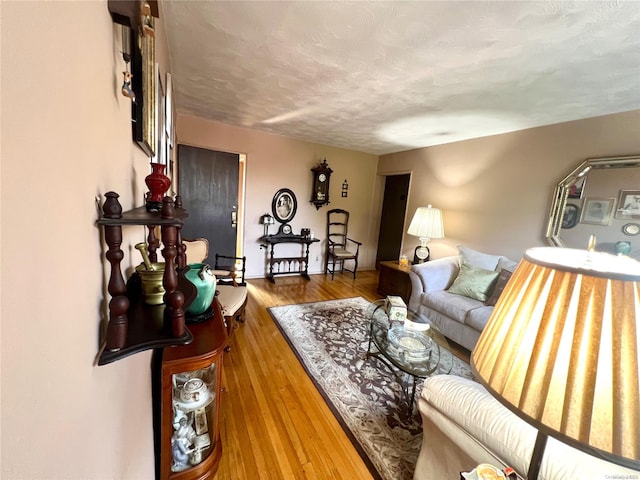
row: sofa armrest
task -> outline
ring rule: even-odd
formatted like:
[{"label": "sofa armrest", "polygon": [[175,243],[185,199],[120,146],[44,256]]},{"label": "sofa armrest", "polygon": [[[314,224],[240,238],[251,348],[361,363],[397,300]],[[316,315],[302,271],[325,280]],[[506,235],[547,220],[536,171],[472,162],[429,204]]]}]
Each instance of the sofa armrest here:
[{"label": "sofa armrest", "polygon": [[[439,449],[449,453],[447,458],[429,457],[430,463],[439,464],[448,459],[448,465],[435,465],[430,468],[451,468],[451,458],[456,452],[455,445],[464,462],[469,456],[477,463],[492,463],[498,466],[512,466],[523,479],[528,469],[537,433],[536,429],[503,406],[481,385],[470,380],[452,375],[436,375],[426,379],[418,402],[424,425],[432,423],[442,432]],[[541,462],[540,480],[554,480],[581,479],[600,480],[620,478],[638,478],[638,471],[611,463],[578,450],[550,436]],[[430,438],[424,436],[422,456],[429,456]],[[413,478],[435,478],[417,475]],[[467,462],[459,468],[469,468]],[[424,468],[424,460],[420,466]]]},{"label": "sofa armrest", "polygon": [[410,277],[412,285],[411,299],[408,306],[415,311],[419,305],[421,295],[428,292],[446,289],[455,278],[459,270],[459,256],[451,256],[419,264],[413,265],[411,268]]},{"label": "sofa armrest", "polygon": [[408,304],[407,306],[410,311],[414,312],[418,312],[420,305],[420,299],[423,292],[424,287],[421,279],[419,275],[412,271],[409,271],[408,273],[411,284],[411,292]]}]

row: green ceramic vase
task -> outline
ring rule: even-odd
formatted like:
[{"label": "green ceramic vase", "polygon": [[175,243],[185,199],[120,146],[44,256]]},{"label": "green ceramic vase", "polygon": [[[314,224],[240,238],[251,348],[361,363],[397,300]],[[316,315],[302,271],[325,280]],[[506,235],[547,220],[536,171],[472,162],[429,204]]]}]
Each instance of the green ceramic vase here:
[{"label": "green ceramic vase", "polygon": [[199,264],[188,264],[189,270],[185,273],[185,277],[197,288],[197,295],[187,310],[187,313],[193,315],[199,315],[205,312],[211,306],[216,289],[216,278],[208,264],[197,263]]}]

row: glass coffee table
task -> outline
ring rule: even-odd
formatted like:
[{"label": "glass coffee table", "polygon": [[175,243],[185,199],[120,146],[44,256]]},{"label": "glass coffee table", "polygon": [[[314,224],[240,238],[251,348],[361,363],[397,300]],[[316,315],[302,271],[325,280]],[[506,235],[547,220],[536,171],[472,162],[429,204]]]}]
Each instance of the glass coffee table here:
[{"label": "glass coffee table", "polygon": [[410,410],[412,412],[417,381],[435,374],[450,374],[453,364],[452,354],[446,340],[437,327],[424,316],[407,310],[407,318],[404,322],[390,320],[385,309],[385,300],[381,299],[372,303],[367,313],[370,322],[367,358],[374,357],[379,360],[398,376]]}]

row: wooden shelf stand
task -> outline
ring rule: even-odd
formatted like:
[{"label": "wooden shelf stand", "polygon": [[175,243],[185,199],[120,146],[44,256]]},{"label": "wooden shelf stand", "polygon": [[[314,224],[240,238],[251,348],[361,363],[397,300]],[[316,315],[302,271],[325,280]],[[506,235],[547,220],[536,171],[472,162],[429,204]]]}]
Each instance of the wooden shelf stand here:
[{"label": "wooden shelf stand", "polygon": [[[108,192],[103,207],[103,214],[96,223],[104,229],[104,236],[108,249],[105,255],[110,265],[108,292],[111,297],[109,304],[109,318],[106,335],[106,346],[98,360],[98,365],[104,365],[141,351],[165,346],[187,344],[193,340],[192,334],[185,326],[185,309],[193,299],[195,287],[182,276],[186,261],[185,250],[181,238],[182,219],[189,215],[183,208],[179,196],[175,200],[165,196],[161,212],[149,212],[143,207],[123,212],[116,192]],[[140,289],[133,277],[126,284],[121,269],[121,262],[125,254],[121,251],[122,237],[122,227],[130,225],[145,226],[149,229],[148,237],[149,255],[152,262],[157,261],[157,250],[161,241],[155,235],[156,227],[160,227],[165,265],[163,284],[165,290],[164,305],[144,305]]]}]

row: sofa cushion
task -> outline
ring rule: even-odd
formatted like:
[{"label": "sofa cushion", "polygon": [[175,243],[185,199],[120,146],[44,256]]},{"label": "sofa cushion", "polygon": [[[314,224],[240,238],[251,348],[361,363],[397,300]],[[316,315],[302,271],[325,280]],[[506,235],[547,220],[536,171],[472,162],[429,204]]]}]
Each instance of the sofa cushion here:
[{"label": "sofa cushion", "polygon": [[441,290],[427,293],[423,295],[422,302],[424,305],[457,321],[464,324],[469,311],[477,308],[484,307],[483,303],[477,300],[464,296],[455,294],[448,291]]},{"label": "sofa cushion", "polygon": [[492,255],[483,253],[469,248],[459,244],[458,249],[463,261],[471,265],[489,270],[496,270],[498,263],[502,257],[497,255]]},{"label": "sofa cushion", "polygon": [[506,270],[512,273],[514,272],[519,263],[520,262],[513,261],[506,257],[500,257],[500,258],[496,267],[495,270],[499,272],[501,270]]},{"label": "sofa cushion", "polygon": [[491,316],[494,307],[490,306],[485,306],[483,305],[468,311],[464,321],[464,323],[468,325],[476,330],[480,332],[484,329],[488,321]]},{"label": "sofa cushion", "polygon": [[484,303],[487,306],[496,306],[497,301],[509,280],[512,274],[513,273],[505,269],[501,269],[496,282],[491,293]]},{"label": "sofa cushion", "polygon": [[450,256],[411,266],[411,271],[416,274],[422,285],[417,285],[421,291],[428,292],[438,290],[444,290],[448,288],[457,275],[459,268],[459,263],[458,256]]},{"label": "sofa cushion", "polygon": [[469,263],[463,262],[456,278],[451,286],[448,290],[451,293],[462,295],[484,302],[492,290],[497,278],[499,274],[495,271],[473,266]]}]

